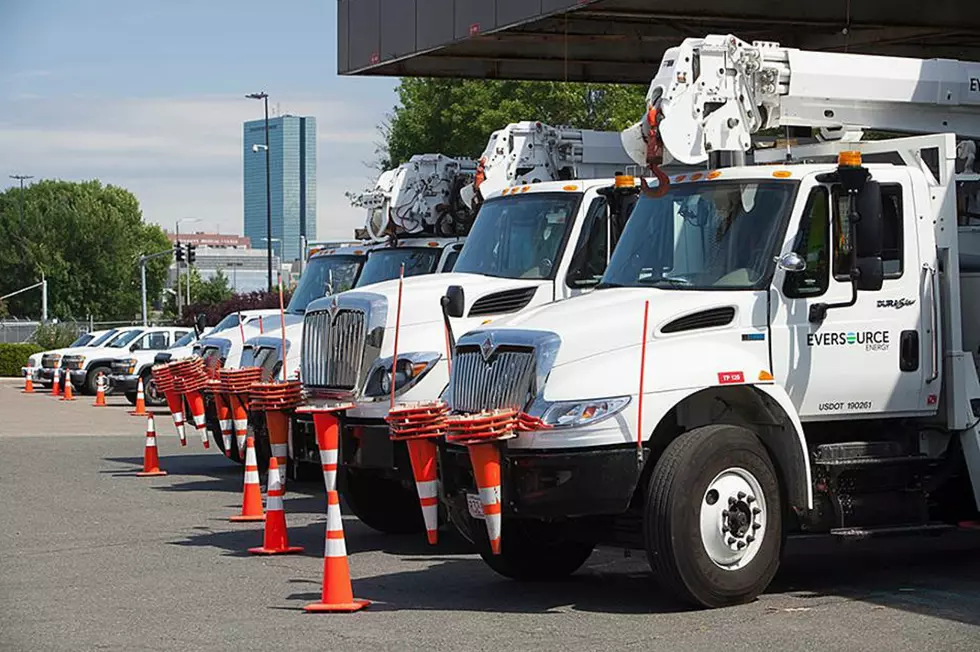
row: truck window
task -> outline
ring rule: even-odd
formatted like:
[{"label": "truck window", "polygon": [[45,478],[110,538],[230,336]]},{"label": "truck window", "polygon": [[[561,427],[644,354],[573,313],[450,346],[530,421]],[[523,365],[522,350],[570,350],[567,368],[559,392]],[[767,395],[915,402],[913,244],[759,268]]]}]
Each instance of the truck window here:
[{"label": "truck window", "polygon": [[592,287],[598,284],[606,268],[607,256],[608,203],[602,196],[592,201],[582,227],[581,232],[572,257],[566,279],[567,285],[572,288],[581,288]]},{"label": "truck window", "polygon": [[[902,190],[899,184],[881,184],[882,204],[882,233],[883,237],[882,260],[885,279],[901,278],[903,271],[903,249]],[[834,276],[837,281],[849,281],[849,259],[851,248],[847,198],[839,192],[839,187],[834,187]]]},{"label": "truck window", "polygon": [[448,254],[442,268],[441,272],[446,273],[452,271],[458,258],[461,247],[455,246]]},{"label": "truck window", "polygon": [[806,204],[793,250],[806,260],[806,269],[802,272],[786,274],[782,293],[788,298],[805,298],[819,296],[826,292],[829,282],[828,258],[829,246],[828,232],[829,222],[829,194],[826,187],[820,185],[812,190]]},{"label": "truck window", "polygon": [[138,340],[133,349],[134,351],[139,350],[159,350],[167,348],[168,344],[168,336],[166,332],[153,332],[145,335]]}]

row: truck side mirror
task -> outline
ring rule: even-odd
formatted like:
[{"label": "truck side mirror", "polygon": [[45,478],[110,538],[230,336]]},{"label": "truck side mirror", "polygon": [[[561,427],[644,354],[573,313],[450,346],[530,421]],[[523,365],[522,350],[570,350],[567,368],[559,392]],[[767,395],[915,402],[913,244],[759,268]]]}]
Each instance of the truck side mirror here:
[{"label": "truck side mirror", "polygon": [[863,291],[877,291],[881,289],[883,282],[882,248],[883,244],[883,210],[880,186],[877,181],[867,180],[859,192],[856,201],[857,214],[859,218],[854,225],[856,256],[855,266],[857,270],[857,289]]},{"label": "truck side mirror", "polygon": [[194,328],[199,337],[203,333],[206,326],[206,316],[203,312],[197,314],[195,319]]},{"label": "truck side mirror", "polygon": [[465,306],[465,301],[463,287],[456,285],[448,287],[445,295],[441,300],[445,314],[451,317],[458,318],[463,317]]}]

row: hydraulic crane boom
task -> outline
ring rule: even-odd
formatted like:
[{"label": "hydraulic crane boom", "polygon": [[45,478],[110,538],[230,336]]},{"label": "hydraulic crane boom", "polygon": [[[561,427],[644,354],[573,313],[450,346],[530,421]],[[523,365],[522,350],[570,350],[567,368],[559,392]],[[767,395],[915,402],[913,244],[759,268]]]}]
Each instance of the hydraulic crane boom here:
[{"label": "hydraulic crane boom", "polygon": [[645,119],[623,132],[623,145],[637,163],[657,166],[663,150],[672,158],[691,165],[705,162],[711,152],[745,152],[751,147],[751,136],[760,130],[780,126],[802,126],[822,129],[825,138],[847,137],[847,133],[867,129],[919,133],[952,132],[967,138],[980,138],[980,63],[940,59],[927,60],[854,54],[804,51],[769,42],[747,43],[730,35],[714,35],[684,40],[681,45],[667,50],[647,94],[648,113]]}]

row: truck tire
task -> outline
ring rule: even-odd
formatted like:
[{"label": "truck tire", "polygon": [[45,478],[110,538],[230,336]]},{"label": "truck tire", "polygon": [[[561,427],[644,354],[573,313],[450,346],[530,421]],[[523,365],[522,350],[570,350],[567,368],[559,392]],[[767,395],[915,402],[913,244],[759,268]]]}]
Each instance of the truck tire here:
[{"label": "truck tire", "polygon": [[499,555],[493,555],[486,540],[480,544],[480,553],[485,562],[498,574],[518,581],[542,581],[563,579],[578,570],[591,555],[595,544],[566,538],[562,525],[519,519],[509,519],[502,522],[501,537],[501,550]]},{"label": "truck tire", "polygon": [[157,407],[166,405],[166,397],[162,393],[158,391],[151,371],[148,369],[141,374],[144,388],[144,400],[147,407]]},{"label": "truck tire", "polygon": [[88,371],[84,384],[79,388],[82,393],[86,395],[97,395],[97,388],[98,376],[101,372],[107,380],[111,370],[108,366],[100,365],[94,367]]},{"label": "truck tire", "polygon": [[134,406],[136,405],[137,397],[137,392],[125,392],[124,396],[129,403]]},{"label": "truck tire", "polygon": [[403,534],[424,532],[425,528],[417,493],[414,488],[407,488],[399,481],[368,471],[347,468],[342,466],[340,470],[344,478],[338,477],[338,483],[346,503],[353,513],[367,526],[386,534]]},{"label": "truck tire", "polygon": [[650,480],[643,525],[648,560],[658,582],[667,590],[686,602],[710,608],[732,605],[751,601],[767,588],[778,568],[782,548],[781,495],[775,471],[766,449],[751,431],[735,425],[719,424],[700,427],[683,434],[671,443],[657,462]]}]

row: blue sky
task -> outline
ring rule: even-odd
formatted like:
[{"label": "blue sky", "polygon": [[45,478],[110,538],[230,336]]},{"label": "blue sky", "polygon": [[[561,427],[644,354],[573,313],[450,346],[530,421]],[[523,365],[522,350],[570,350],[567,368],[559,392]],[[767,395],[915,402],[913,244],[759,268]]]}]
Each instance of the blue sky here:
[{"label": "blue sky", "polygon": [[261,104],[242,96],[262,89],[270,94],[270,109],[315,116],[318,122],[318,237],[350,237],[363,220],[361,211],[350,207],[343,192],[368,187],[376,174],[369,166],[380,138],[376,127],[395,104],[395,79],[340,77],[336,71],[336,0],[280,0],[276,3],[247,0],[0,0],[0,188],[11,182],[6,175],[18,173],[77,180],[96,178],[131,189],[141,201],[145,218],[171,229],[177,217],[200,217],[197,228],[237,233],[242,231],[242,121],[261,117]]}]

